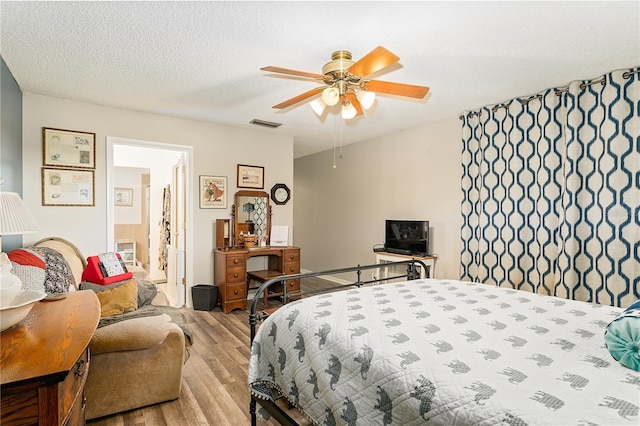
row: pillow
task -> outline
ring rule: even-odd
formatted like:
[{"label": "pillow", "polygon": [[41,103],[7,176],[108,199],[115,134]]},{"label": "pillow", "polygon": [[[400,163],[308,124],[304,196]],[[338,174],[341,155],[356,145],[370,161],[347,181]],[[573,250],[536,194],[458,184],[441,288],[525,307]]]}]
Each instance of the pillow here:
[{"label": "pillow", "polygon": [[122,283],[119,285],[109,289],[95,292],[100,302],[101,308],[101,317],[113,316],[136,310],[138,308],[137,297],[137,284],[135,280],[131,279]]},{"label": "pillow", "polygon": [[121,281],[110,284],[104,285],[84,281],[79,284],[79,290],[91,290],[97,292],[108,290],[119,286],[126,283],[128,280],[124,281]]},{"label": "pillow", "polygon": [[66,260],[60,253],[53,249],[46,247],[36,247],[34,246],[29,249],[39,254],[44,260],[46,265],[45,272],[45,278],[44,285],[46,293],[60,293],[67,292],[71,286],[75,286],[75,279],[71,270]]},{"label": "pillow", "polygon": [[604,337],[606,347],[614,359],[626,367],[640,372],[640,300],[630,306],[611,322],[606,328]]},{"label": "pillow", "polygon": [[[150,305],[152,300],[154,299],[157,294],[157,287],[153,284],[147,285],[142,283],[136,279],[137,285],[137,298],[138,308],[143,306]],[[84,282],[80,283],[80,290],[91,290],[95,292],[99,292],[111,289],[119,286],[129,281],[120,281],[112,284],[104,285],[88,282]]]},{"label": "pillow", "polygon": [[22,284],[22,290],[34,290],[45,291],[45,270],[46,266],[44,258],[32,250],[26,249],[17,249],[7,253],[7,255],[12,264],[12,268],[11,272],[21,280]]}]

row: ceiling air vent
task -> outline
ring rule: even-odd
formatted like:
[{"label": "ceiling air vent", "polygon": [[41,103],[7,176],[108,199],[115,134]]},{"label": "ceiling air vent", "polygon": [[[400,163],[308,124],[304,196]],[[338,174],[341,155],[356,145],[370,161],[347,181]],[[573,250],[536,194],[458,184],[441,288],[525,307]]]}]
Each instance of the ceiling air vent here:
[{"label": "ceiling air vent", "polygon": [[282,123],[278,123],[266,121],[258,119],[253,119],[249,122],[252,124],[271,128],[276,128],[282,125]]}]

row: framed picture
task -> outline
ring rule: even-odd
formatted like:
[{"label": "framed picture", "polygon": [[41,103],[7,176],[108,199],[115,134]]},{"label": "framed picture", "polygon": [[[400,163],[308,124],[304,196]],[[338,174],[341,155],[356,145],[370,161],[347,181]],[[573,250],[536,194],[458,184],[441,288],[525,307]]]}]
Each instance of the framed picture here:
[{"label": "framed picture", "polygon": [[114,206],[132,206],[133,190],[132,188],[114,188]]},{"label": "framed picture", "polygon": [[245,165],[237,164],[237,188],[247,188],[264,189],[264,167],[258,166]]},{"label": "framed picture", "polygon": [[94,170],[81,170],[54,168],[48,168],[42,167],[42,206],[95,206],[95,197]]},{"label": "framed picture", "polygon": [[227,177],[215,176],[207,176],[201,175],[199,181],[199,190],[200,208],[204,209],[215,208],[227,208]]},{"label": "framed picture", "polygon": [[95,169],[95,133],[49,128],[43,128],[43,166],[50,166]]}]

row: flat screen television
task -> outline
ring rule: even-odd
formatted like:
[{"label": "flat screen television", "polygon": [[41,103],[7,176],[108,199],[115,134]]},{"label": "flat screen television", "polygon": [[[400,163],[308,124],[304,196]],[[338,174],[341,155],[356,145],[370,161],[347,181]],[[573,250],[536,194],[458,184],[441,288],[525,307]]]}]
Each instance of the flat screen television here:
[{"label": "flat screen television", "polygon": [[385,251],[392,253],[411,255],[419,255],[424,256],[429,254],[429,221],[403,220],[386,220],[385,233]]}]

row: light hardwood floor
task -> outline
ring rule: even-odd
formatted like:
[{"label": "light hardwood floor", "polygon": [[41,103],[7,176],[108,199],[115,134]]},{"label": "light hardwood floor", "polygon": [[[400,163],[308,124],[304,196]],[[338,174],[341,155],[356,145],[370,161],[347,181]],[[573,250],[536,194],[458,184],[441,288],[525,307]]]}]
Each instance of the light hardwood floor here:
[{"label": "light hardwood floor", "polygon": [[[250,421],[248,408],[250,400],[247,382],[247,372],[249,356],[249,340],[248,311],[235,310],[228,314],[223,314],[219,306],[212,311],[200,311],[189,309],[182,309],[194,334],[194,343],[189,360],[184,366],[181,396],[176,400],[89,421],[87,425],[96,426],[231,425],[249,425]],[[302,291],[336,284],[315,278],[302,281]],[[301,424],[309,423],[295,408],[288,412]],[[259,420],[257,425],[277,425],[275,421],[264,422]]]}]

